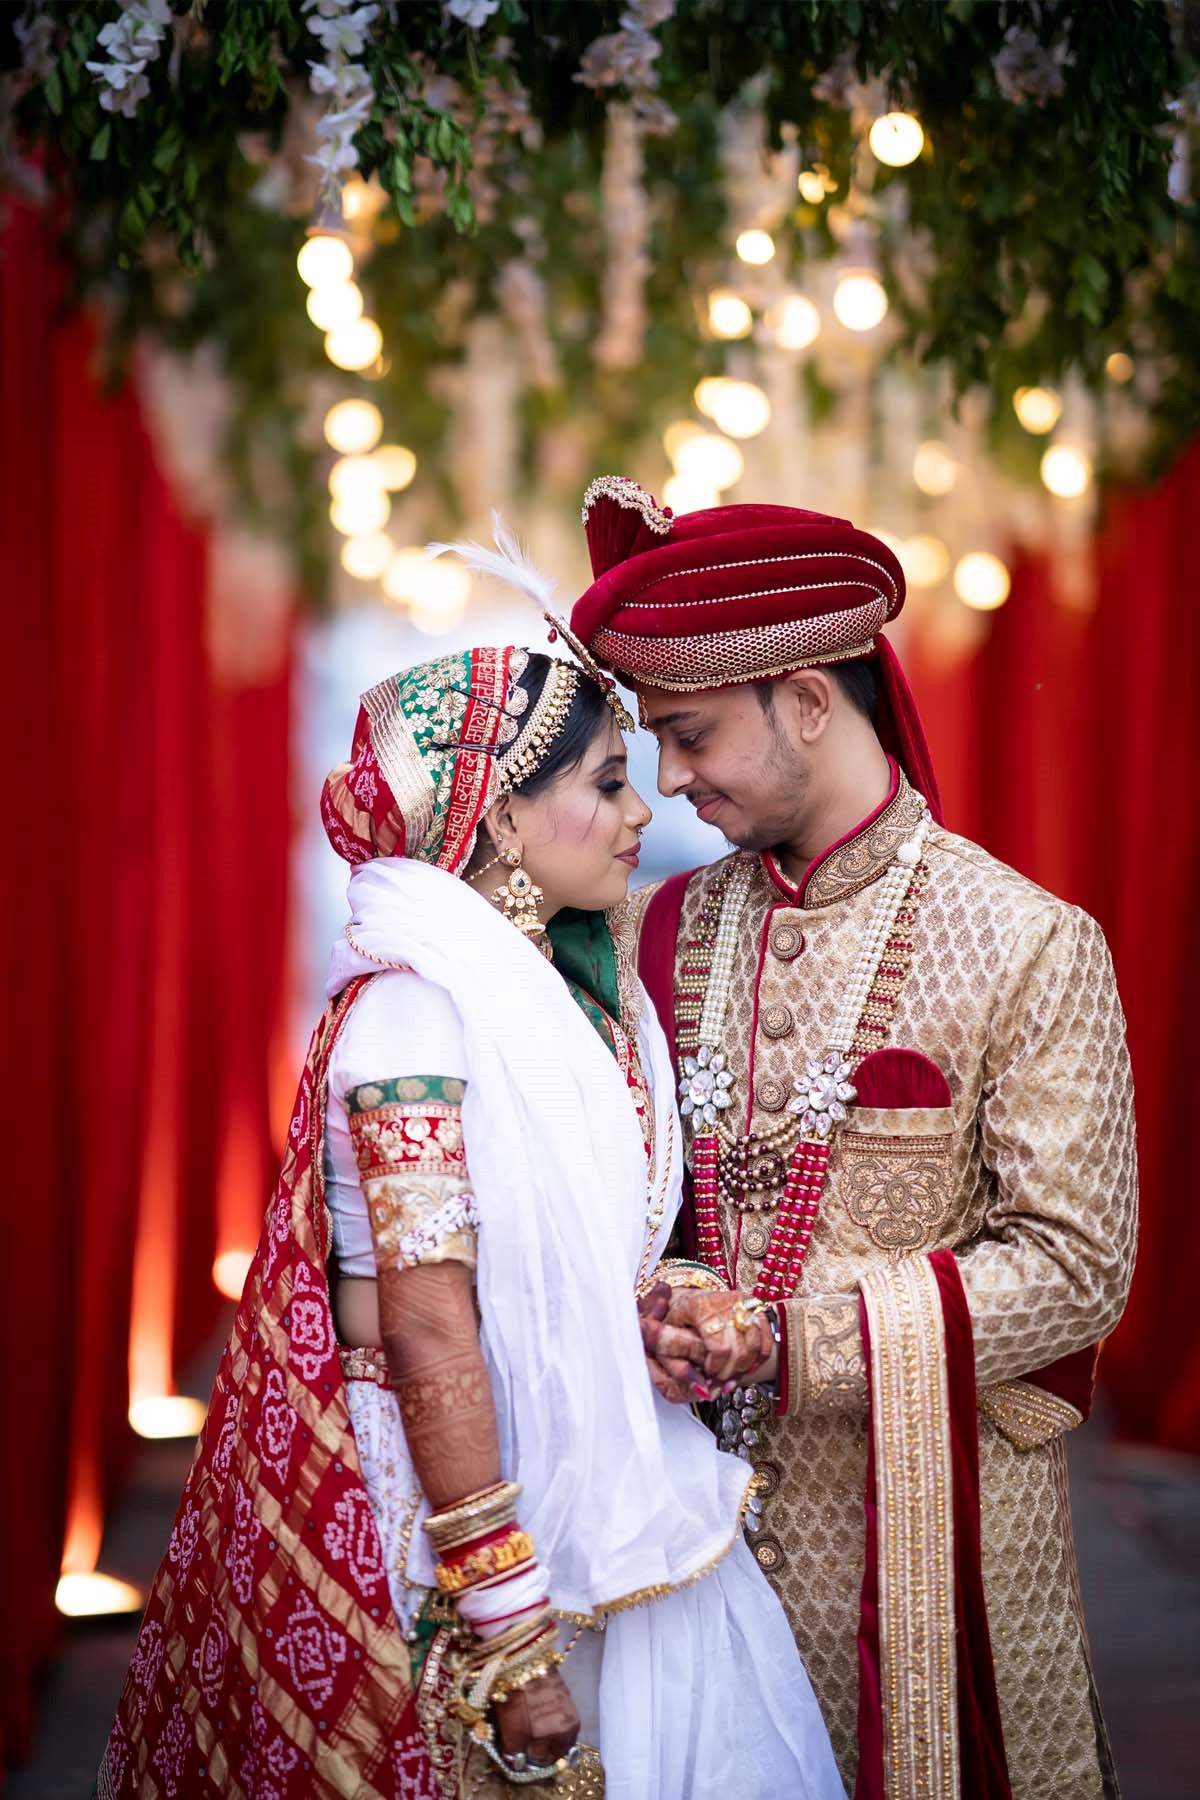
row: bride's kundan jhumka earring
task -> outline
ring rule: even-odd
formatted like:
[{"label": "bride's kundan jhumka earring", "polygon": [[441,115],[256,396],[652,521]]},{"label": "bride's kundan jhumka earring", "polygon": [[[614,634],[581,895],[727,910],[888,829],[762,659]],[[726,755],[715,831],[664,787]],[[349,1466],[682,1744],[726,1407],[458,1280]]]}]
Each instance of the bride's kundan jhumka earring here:
[{"label": "bride's kundan jhumka earring", "polygon": [[544,925],[536,910],[543,897],[543,892],[521,865],[521,853],[514,848],[503,853],[502,860],[512,870],[507,880],[493,892],[492,902],[530,941],[535,943],[548,958],[552,958],[552,946]]}]

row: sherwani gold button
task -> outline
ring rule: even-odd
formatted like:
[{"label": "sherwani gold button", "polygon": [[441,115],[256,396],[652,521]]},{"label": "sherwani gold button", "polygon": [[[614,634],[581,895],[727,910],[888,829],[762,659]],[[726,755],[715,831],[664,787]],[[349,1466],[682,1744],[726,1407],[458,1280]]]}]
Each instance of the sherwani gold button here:
[{"label": "sherwani gold button", "polygon": [[774,1112],[782,1109],[787,1098],[788,1091],[783,1082],[770,1076],[759,1079],[755,1086],[755,1099],[758,1106],[767,1111]]},{"label": "sherwani gold button", "polygon": [[763,1032],[772,1039],[780,1039],[790,1034],[794,1028],[794,1018],[791,1008],[781,1002],[767,1007],[761,1015],[761,1024]]},{"label": "sherwani gold button", "polygon": [[770,933],[769,942],[773,954],[781,960],[792,960],[800,953],[804,946],[804,935],[797,926],[781,923],[773,927]]},{"label": "sherwani gold button", "polygon": [[761,1259],[765,1254],[769,1245],[770,1235],[768,1227],[760,1223],[754,1223],[746,1226],[742,1236],[741,1247],[748,1256],[755,1260]]}]

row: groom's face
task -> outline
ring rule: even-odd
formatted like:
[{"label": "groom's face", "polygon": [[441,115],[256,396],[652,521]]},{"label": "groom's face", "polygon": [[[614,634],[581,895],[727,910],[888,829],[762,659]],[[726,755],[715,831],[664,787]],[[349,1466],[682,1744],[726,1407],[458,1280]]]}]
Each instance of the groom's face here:
[{"label": "groom's face", "polygon": [[659,791],[666,796],[685,794],[701,819],[716,826],[731,843],[743,849],[764,850],[787,840],[803,807],[811,777],[810,761],[802,742],[789,732],[786,711],[777,705],[774,689],[746,685],[679,695],[646,688],[638,689],[644,721],[659,743]]}]

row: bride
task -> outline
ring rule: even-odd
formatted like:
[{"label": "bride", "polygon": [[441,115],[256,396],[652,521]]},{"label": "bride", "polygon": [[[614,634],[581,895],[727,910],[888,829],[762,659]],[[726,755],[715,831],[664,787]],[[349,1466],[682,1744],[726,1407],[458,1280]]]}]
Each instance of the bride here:
[{"label": "bride", "polygon": [[327,1008],[312,1040],[280,1176],[126,1682],[98,1782],[99,1795],[478,1796],[512,1790],[636,1800],[827,1799],[844,1795],[821,1717],[780,1607],[742,1538],[754,1477],[689,1413],[653,1392],[643,1359],[634,1292],[651,1286],[678,1207],[682,1162],[666,1043],[605,912],[623,900],[649,811],[628,782],[616,693],[574,664],[513,648],[440,657],[382,683],[364,695],[350,760],[329,775],[321,805],[329,839],[351,865],[350,920],[332,955]]}]

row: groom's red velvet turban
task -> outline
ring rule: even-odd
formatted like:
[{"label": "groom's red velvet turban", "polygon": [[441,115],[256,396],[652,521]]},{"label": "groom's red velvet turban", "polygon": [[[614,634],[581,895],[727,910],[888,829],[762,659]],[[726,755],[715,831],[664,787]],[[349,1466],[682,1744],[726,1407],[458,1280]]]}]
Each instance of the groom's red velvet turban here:
[{"label": "groom's red velvet turban", "polygon": [[867,657],[877,658],[880,687],[876,724],[885,747],[895,754],[938,814],[937,785],[915,702],[882,628],[904,604],[905,584],[899,561],[882,542],[843,519],[790,507],[748,504],[723,506],[675,517],[632,480],[607,475],[593,482],[585,495],[583,517],[595,581],[573,608],[571,627],[599,660],[628,682],[660,690],[688,692],[772,679],[803,668]]}]

